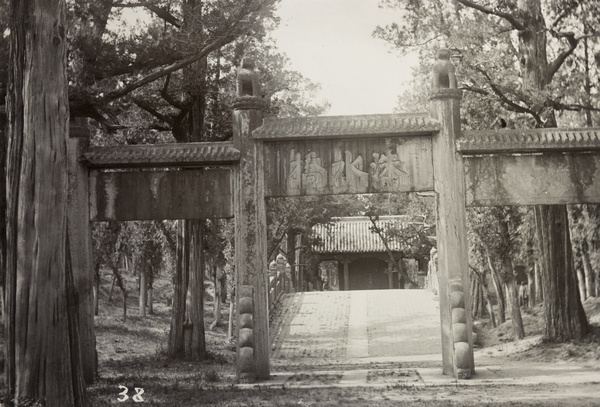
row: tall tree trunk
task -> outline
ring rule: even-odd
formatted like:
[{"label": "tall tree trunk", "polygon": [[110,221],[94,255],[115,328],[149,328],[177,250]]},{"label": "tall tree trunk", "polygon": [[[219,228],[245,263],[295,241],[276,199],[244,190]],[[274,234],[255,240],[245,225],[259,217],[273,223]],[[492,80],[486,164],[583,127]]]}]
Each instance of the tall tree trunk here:
[{"label": "tall tree trunk", "polygon": [[94,282],[95,282],[94,289],[95,290],[94,294],[94,314],[96,317],[99,313],[99,309],[100,281],[100,264],[97,264],[93,267],[95,267],[95,271]]},{"label": "tall tree trunk", "polygon": [[482,308],[481,293],[480,285],[478,280],[475,276],[471,276],[471,285],[470,290],[471,288],[472,308],[472,316],[474,320],[481,315]]},{"label": "tall tree trunk", "polygon": [[491,324],[493,328],[497,327],[498,325],[492,302],[491,301],[487,284],[482,284],[483,288],[483,295],[486,305],[488,313],[490,317]]},{"label": "tall tree trunk", "polygon": [[127,300],[128,294],[127,290],[123,287],[121,287],[122,294],[123,298],[123,322],[125,323],[127,319]]},{"label": "tall tree trunk", "polygon": [[583,302],[589,295],[588,285],[587,287],[584,268],[584,254],[585,232],[587,226],[583,217],[582,205],[569,205],[567,208],[568,219],[570,227],[571,244],[572,246],[574,262],[574,268],[576,272],[580,297]]},{"label": "tall tree trunk", "polygon": [[535,293],[536,303],[540,303],[544,301],[543,294],[543,286],[542,273],[540,261],[536,261],[534,264],[535,289]]},{"label": "tall tree trunk", "polygon": [[537,230],[544,235],[547,239],[539,239],[541,259],[544,271],[544,282],[543,289],[546,326],[545,331],[545,337],[552,341],[563,341],[583,338],[589,331],[588,322],[579,297],[576,278],[573,268],[572,252],[570,242],[567,215],[565,206],[539,206],[535,208],[535,217]]},{"label": "tall tree trunk", "polygon": [[510,297],[510,293],[508,285],[506,281],[503,277],[502,282],[503,290],[505,298],[505,312],[509,315],[511,315],[512,311],[512,305]]},{"label": "tall tree trunk", "polygon": [[66,151],[69,118],[66,70],[66,8],[64,0],[32,0],[27,2],[12,0],[10,16],[10,62],[7,107],[9,127],[7,173],[6,330],[6,355],[5,376],[7,393],[18,404],[28,397],[44,402],[46,407],[85,406],[86,398],[79,346],[78,310],[67,232],[67,193],[68,185]]},{"label": "tall tree trunk", "polygon": [[147,303],[148,307],[148,312],[149,316],[154,314],[153,307],[153,284],[154,282],[152,276],[149,280],[148,287]]},{"label": "tall tree trunk", "polygon": [[183,220],[177,221],[177,240],[176,263],[175,273],[173,285],[174,289],[172,315],[169,342],[167,353],[170,357],[176,358],[184,355],[183,343],[184,329],[184,324],[186,313],[186,298],[188,287],[188,260],[187,249],[190,247],[183,241],[185,240],[187,223]]},{"label": "tall tree trunk", "polygon": [[[6,251],[7,247],[6,236],[6,179],[6,164],[7,150],[6,115],[0,112],[0,232],[0,246],[0,289],[4,293],[6,285]],[[6,87],[0,83],[0,97],[3,101],[6,97]],[[4,318],[5,312],[3,307],[3,318]],[[1,304],[4,306],[4,302]]]},{"label": "tall tree trunk", "polygon": [[190,255],[189,266],[189,285],[188,289],[191,296],[191,308],[189,311],[191,327],[191,335],[185,337],[188,343],[184,344],[185,354],[186,359],[197,360],[202,360],[206,359],[205,335],[204,320],[204,271],[205,263],[204,254],[202,248],[203,228],[204,220],[188,220],[189,224],[189,244],[190,248],[188,252]]},{"label": "tall tree trunk", "polygon": [[594,282],[594,271],[592,266],[587,248],[588,244],[584,241],[584,249],[581,254],[584,273],[586,292],[588,293],[587,297],[597,297],[596,288]]},{"label": "tall tree trunk", "polygon": [[[581,303],[576,285],[576,277],[574,271],[567,216],[565,206],[543,206],[535,206],[537,236],[541,249],[542,266],[543,289],[547,338],[554,341],[580,338],[588,332],[587,319]],[[546,51],[547,41],[546,35],[547,31],[542,12],[541,0],[519,0],[516,5],[524,27],[519,33],[519,48],[524,94],[531,94],[530,100],[538,100],[530,108],[539,112],[544,122],[544,127],[557,127],[553,108],[544,106],[545,98],[538,97],[552,79]]]},{"label": "tall tree trunk", "polygon": [[221,303],[226,303],[227,301],[227,275],[224,269],[222,272],[221,277],[219,281],[220,291]]},{"label": "tall tree trunk", "polygon": [[575,261],[576,267],[575,267],[577,279],[577,284],[581,301],[586,301],[584,300],[588,298],[587,294],[585,280],[585,276],[583,268],[583,264],[581,260],[582,256],[581,250],[575,253],[579,260]]},{"label": "tall tree trunk", "polygon": [[139,293],[140,291],[139,298],[139,314],[142,318],[146,316],[147,290],[147,285],[146,278],[147,272],[145,266],[140,267]]},{"label": "tall tree trunk", "polygon": [[234,310],[235,298],[232,296],[230,299],[229,315],[228,322],[228,334],[227,338],[228,342],[232,338],[233,334],[233,328]]},{"label": "tall tree trunk", "polygon": [[219,271],[217,266],[213,266],[214,288],[213,313],[214,319],[210,326],[211,331],[215,329],[215,327],[221,325],[221,304],[222,298],[221,291],[222,287],[221,280],[221,272]]},{"label": "tall tree trunk", "polygon": [[112,296],[114,291],[114,287],[116,282],[116,278],[114,273],[113,276],[110,289],[109,291],[108,300],[109,304],[112,300]]},{"label": "tall tree trunk", "polygon": [[[178,244],[176,277],[174,281],[174,292],[173,311],[168,353],[172,357],[185,357],[200,361],[206,357],[205,346],[203,312],[203,277],[202,232],[200,220],[180,220],[178,228]],[[206,75],[207,59],[205,58],[184,70],[184,76],[187,82],[192,85],[188,87],[187,93],[188,99],[186,109],[181,112],[173,126],[173,135],[178,142],[203,142],[204,121],[206,97]],[[183,32],[191,36],[194,31],[201,30],[202,12],[202,0],[184,0],[184,13]],[[186,306],[186,298],[188,294],[188,289],[191,300],[189,310]],[[189,325],[185,325],[186,315],[188,315]]]},{"label": "tall tree trunk", "polygon": [[168,356],[176,358],[184,358],[194,360],[202,360],[206,358],[203,310],[203,277],[204,262],[201,243],[203,221],[197,220],[180,220],[178,227],[178,239],[177,264],[174,285],[174,300],[168,351]]},{"label": "tall tree trunk", "polygon": [[491,272],[492,278],[493,283],[496,291],[497,296],[498,308],[498,324],[503,324],[505,321],[505,298],[501,280],[498,272],[494,266],[489,254],[488,252],[486,255],[487,262]]},{"label": "tall tree trunk", "polygon": [[514,267],[510,258],[507,262],[508,264],[510,273],[507,276],[507,293],[508,293],[511,306],[510,309],[513,331],[515,339],[521,339],[525,337],[525,335],[523,323],[520,308],[518,292],[516,281]]},{"label": "tall tree trunk", "polygon": [[536,284],[534,270],[530,270],[527,274],[527,278],[528,282],[527,284],[528,296],[528,301],[527,306],[532,307],[536,305],[535,290],[536,292]]}]

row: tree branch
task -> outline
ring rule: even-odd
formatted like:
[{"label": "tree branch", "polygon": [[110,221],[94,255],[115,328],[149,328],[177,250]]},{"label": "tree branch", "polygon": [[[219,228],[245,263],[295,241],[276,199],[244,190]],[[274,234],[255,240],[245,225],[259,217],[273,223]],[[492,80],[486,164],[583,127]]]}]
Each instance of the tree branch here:
[{"label": "tree branch", "polygon": [[156,5],[160,3],[160,0],[154,0],[152,1],[133,2],[131,3],[114,3],[113,2],[112,7],[123,8],[145,7],[149,5]]},{"label": "tree branch", "polygon": [[214,50],[219,48],[227,44],[235,39],[235,37],[232,33],[219,38],[204,47],[199,53],[180,61],[167,66],[160,70],[152,73],[138,80],[131,82],[121,89],[110,92],[99,100],[100,103],[107,103],[123,96],[162,77],[185,67],[201,59]]},{"label": "tree branch", "polygon": [[468,85],[464,85],[459,88],[459,89],[468,91],[482,95],[487,96],[489,95],[489,92],[481,88],[476,87]]},{"label": "tree branch", "polygon": [[600,112],[600,108],[594,107],[594,106],[578,104],[565,104],[558,102],[552,101],[551,103],[553,108],[557,110],[578,111],[589,111]]},{"label": "tree branch", "polygon": [[553,35],[559,38],[566,38],[569,43],[569,48],[558,55],[556,59],[551,63],[549,64],[545,80],[546,84],[549,84],[555,74],[564,62],[574,51],[577,47],[579,43],[580,39],[575,37],[574,33],[570,32],[564,33],[557,33],[553,32]]},{"label": "tree branch", "polygon": [[504,104],[512,110],[519,113],[525,113],[531,115],[535,120],[537,124],[543,126],[544,123],[539,114],[533,110],[526,107],[522,106],[515,102],[509,99],[504,93],[492,80],[485,70],[477,66],[474,66],[474,69],[481,73],[484,76],[493,92],[497,95]]},{"label": "tree branch", "polygon": [[133,102],[139,107],[153,116],[162,121],[171,125],[173,124],[173,119],[168,116],[161,113],[153,107],[148,103],[140,98],[132,98]]},{"label": "tree branch", "polygon": [[168,23],[178,28],[182,28],[182,22],[177,18],[170,13],[166,8],[157,6],[152,4],[148,4],[144,6],[144,7],[153,12],[157,16]]},{"label": "tree branch", "polygon": [[569,4],[567,4],[567,6],[555,19],[550,26],[553,30],[569,13],[580,5],[578,2],[572,2]]},{"label": "tree branch", "polygon": [[494,10],[473,2],[469,0],[454,0],[465,6],[482,12],[486,14],[494,15],[502,18],[509,22],[515,29],[521,31],[525,29],[525,26],[519,21],[511,14],[498,11],[499,10]]},{"label": "tree branch", "polygon": [[164,100],[172,106],[178,109],[183,110],[184,110],[185,106],[185,104],[180,102],[176,100],[168,93],[168,89],[170,82],[171,75],[169,73],[166,78],[163,86],[160,93]]}]

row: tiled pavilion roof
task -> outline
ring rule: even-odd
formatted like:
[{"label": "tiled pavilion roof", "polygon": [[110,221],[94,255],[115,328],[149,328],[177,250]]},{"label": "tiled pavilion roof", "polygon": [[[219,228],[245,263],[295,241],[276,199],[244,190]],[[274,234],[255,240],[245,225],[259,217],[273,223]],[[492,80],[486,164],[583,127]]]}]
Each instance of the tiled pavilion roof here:
[{"label": "tiled pavilion roof", "polygon": [[[313,250],[318,253],[385,253],[386,249],[379,236],[370,230],[372,224],[368,217],[345,217],[341,218],[335,218],[333,224],[323,224],[315,225],[312,230],[314,236],[319,237],[322,243],[313,247]],[[384,229],[391,226],[398,227],[405,229],[410,226],[409,216],[380,216],[377,224]],[[392,251],[399,251],[407,248],[407,245],[400,246],[396,241],[390,244]]]}]

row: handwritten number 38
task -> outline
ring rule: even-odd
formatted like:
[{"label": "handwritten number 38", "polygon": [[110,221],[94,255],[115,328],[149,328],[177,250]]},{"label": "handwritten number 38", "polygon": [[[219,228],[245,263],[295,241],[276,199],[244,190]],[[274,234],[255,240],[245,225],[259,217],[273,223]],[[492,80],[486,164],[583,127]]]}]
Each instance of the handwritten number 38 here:
[{"label": "handwritten number 38", "polygon": [[[127,394],[129,390],[126,386],[119,385],[119,389],[122,389],[122,392],[118,394],[120,395],[118,396],[122,396],[117,399],[119,402],[123,402],[129,399],[129,397]],[[134,389],[136,393],[132,398],[133,402],[142,402],[144,401],[142,397],[141,396],[144,392],[143,388],[136,388],[138,387],[134,388]]]}]

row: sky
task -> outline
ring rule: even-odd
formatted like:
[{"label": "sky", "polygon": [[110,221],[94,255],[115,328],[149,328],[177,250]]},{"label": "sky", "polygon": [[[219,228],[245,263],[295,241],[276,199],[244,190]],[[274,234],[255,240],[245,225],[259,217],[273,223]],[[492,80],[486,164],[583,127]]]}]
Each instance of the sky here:
[{"label": "sky", "polygon": [[330,102],[331,108],[325,115],[343,115],[392,113],[397,101],[398,96],[411,77],[410,67],[416,62],[414,57],[403,58],[382,40],[373,38],[372,34],[377,25],[387,25],[400,17],[394,10],[378,8],[378,0],[282,0],[277,12],[281,19],[280,25],[273,34],[278,46],[291,60],[291,67],[313,81],[321,84],[322,88],[321,96]]}]

